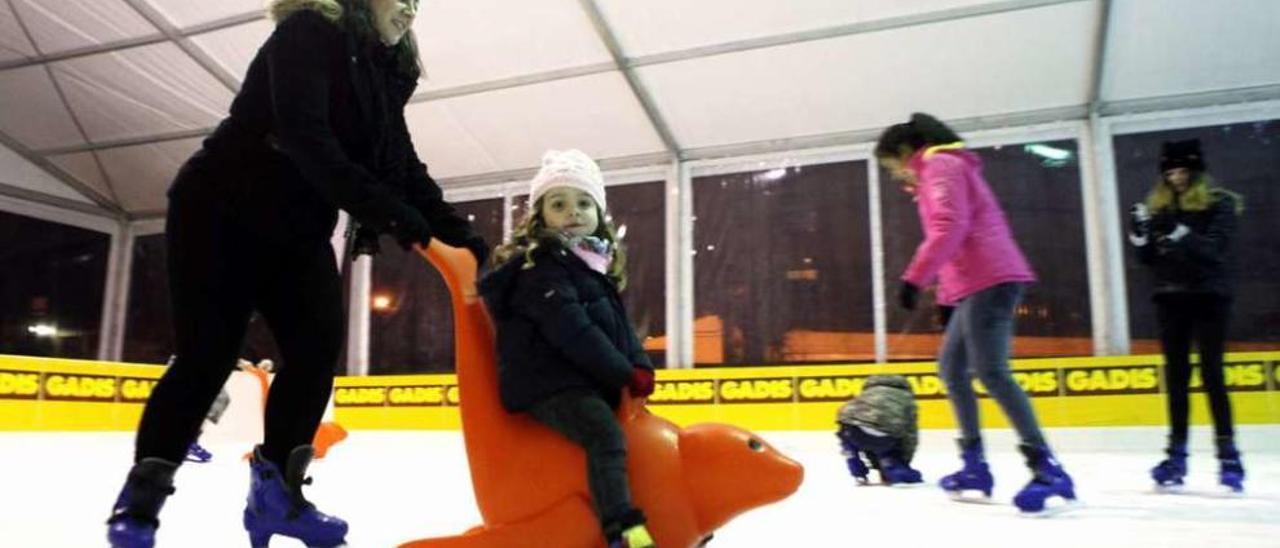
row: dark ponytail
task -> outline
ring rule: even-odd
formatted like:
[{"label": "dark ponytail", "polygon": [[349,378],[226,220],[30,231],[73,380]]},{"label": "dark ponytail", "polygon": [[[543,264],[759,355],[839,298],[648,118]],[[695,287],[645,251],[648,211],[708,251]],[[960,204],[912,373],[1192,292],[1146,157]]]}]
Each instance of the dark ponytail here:
[{"label": "dark ponytail", "polygon": [[873,152],[877,158],[897,158],[904,152],[913,153],[918,150],[925,147],[962,141],[961,137],[941,121],[930,115],[922,113],[913,113],[909,122],[896,124],[886,129],[881,135]]}]

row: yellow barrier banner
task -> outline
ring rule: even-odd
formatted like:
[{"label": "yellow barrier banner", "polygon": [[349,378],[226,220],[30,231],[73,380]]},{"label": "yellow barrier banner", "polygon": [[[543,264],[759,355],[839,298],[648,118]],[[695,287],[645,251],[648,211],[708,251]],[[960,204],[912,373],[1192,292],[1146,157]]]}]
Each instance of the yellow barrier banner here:
[{"label": "yellow barrier banner", "polygon": [[[900,374],[907,378],[919,402],[922,428],[953,428],[945,387],[931,362],[886,364],[792,365],[671,370],[660,370],[650,404],[656,412],[682,424],[698,422],[728,422],[755,429],[831,429],[837,406],[860,393],[868,377],[877,374]],[[90,361],[0,356],[0,430],[128,430],[134,428],[142,408],[164,367]],[[1045,426],[1124,426],[1165,424],[1163,358],[1161,356],[1085,357],[1013,360],[1013,377],[1029,395]],[[336,378],[333,397],[337,421],[349,429],[459,429],[459,392],[455,375],[399,375]],[[1280,424],[1280,352],[1228,353],[1224,373],[1238,423]],[[980,382],[975,382],[985,425],[1006,426],[997,406],[988,398]],[[1192,397],[1192,422],[1198,425],[1209,421],[1204,397]],[[1204,392],[1198,374],[1192,374],[1192,392]]]},{"label": "yellow barrier banner", "polygon": [[80,360],[56,359],[0,355],[0,431],[9,430],[130,430],[135,428],[143,406],[164,369],[159,366]]}]

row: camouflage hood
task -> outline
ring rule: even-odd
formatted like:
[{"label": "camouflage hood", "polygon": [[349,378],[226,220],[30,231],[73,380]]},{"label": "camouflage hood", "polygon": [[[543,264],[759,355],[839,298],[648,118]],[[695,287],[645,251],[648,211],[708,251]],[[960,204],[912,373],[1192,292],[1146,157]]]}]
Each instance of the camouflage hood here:
[{"label": "camouflage hood", "polygon": [[909,463],[917,447],[918,426],[917,407],[910,383],[902,375],[874,375],[867,379],[860,394],[843,405],[837,413],[837,421],[844,426],[875,430],[900,440],[902,456]]},{"label": "camouflage hood", "polygon": [[863,388],[864,390],[875,387],[881,387],[896,388],[904,390],[911,394],[912,388],[906,377],[899,375],[873,375],[866,380]]}]

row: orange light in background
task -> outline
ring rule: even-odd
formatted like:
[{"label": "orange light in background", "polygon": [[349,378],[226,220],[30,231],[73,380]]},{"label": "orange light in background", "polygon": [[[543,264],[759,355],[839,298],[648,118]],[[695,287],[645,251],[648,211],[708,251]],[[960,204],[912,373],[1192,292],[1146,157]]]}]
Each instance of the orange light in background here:
[{"label": "orange light in background", "polygon": [[393,302],[391,296],[384,294],[380,294],[378,295],[374,295],[371,300],[371,306],[374,311],[387,311],[391,310]]}]

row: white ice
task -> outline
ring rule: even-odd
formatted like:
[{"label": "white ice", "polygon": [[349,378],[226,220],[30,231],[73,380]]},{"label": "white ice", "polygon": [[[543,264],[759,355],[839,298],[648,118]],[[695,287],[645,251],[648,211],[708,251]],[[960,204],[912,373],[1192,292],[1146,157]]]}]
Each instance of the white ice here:
[{"label": "white ice", "polygon": [[[806,479],[798,493],[783,502],[746,513],[718,532],[710,548],[770,547],[967,546],[1065,547],[1142,546],[1210,548],[1280,546],[1280,426],[1245,426],[1238,434],[1248,475],[1244,497],[1219,496],[1208,430],[1195,428],[1187,491],[1176,495],[1154,493],[1146,473],[1162,457],[1163,431],[1159,428],[1099,428],[1051,429],[1048,436],[1077,483],[1082,504],[1071,512],[1045,519],[1021,518],[1008,501],[1028,477],[1007,430],[988,433],[989,457],[997,479],[994,505],[961,504],[951,501],[931,485],[958,465],[949,431],[925,431],[916,463],[931,484],[916,489],[856,485],[848,475],[830,432],[766,432],[763,437],[806,466]],[[321,508],[351,521],[349,547],[389,547],[414,538],[459,533],[478,522],[461,437],[457,432],[355,432],[313,467],[308,497]],[[0,547],[81,547],[105,546],[103,522],[129,465],[133,435],[129,433],[0,433],[0,467],[5,479],[0,489]],[[213,463],[184,465],[177,476],[177,492],[163,509],[159,547],[230,547],[248,544],[239,522],[248,480],[247,466],[239,459],[247,445],[225,441],[212,444]],[[301,546],[296,542],[276,537],[274,547]]]}]

